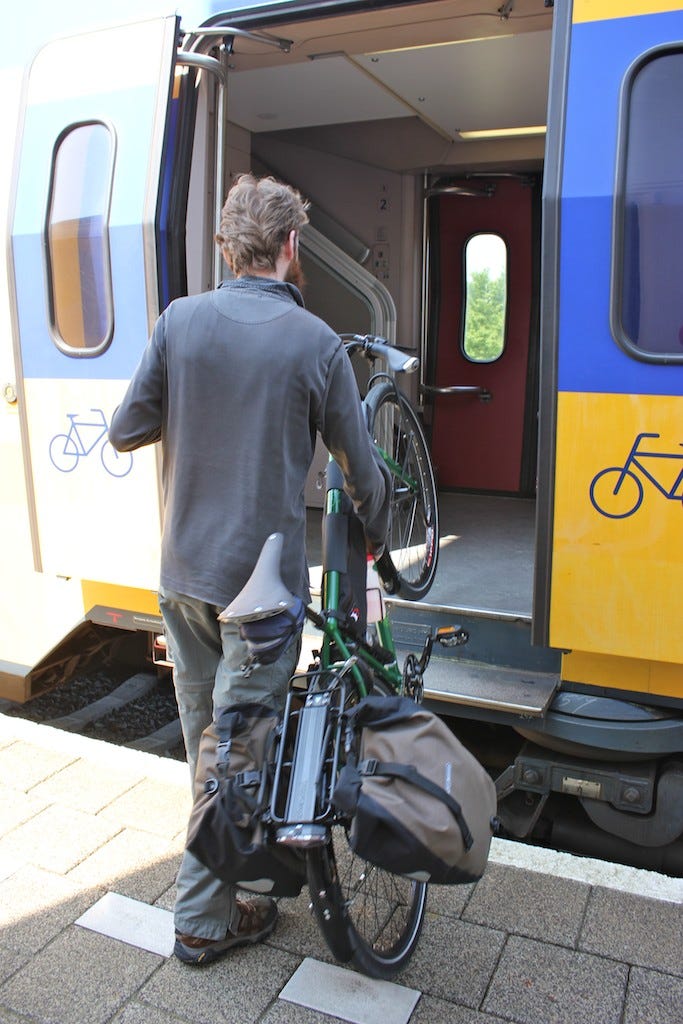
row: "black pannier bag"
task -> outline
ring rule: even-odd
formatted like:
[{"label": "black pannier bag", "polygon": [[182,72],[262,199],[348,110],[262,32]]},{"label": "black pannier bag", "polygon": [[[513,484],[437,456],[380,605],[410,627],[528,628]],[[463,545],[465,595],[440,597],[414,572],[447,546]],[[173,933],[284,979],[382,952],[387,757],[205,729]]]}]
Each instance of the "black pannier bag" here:
[{"label": "black pannier bag", "polygon": [[214,722],[201,736],[194,786],[194,803],[189,822],[186,848],[220,879],[249,891],[292,897],[300,894],[305,878],[305,862],[295,851],[279,848],[268,840],[261,817],[268,804],[271,778],[270,763],[278,716],[276,711],[262,704],[238,704],[217,711]]},{"label": "black pannier bag", "polygon": [[350,819],[349,845],[358,856],[390,872],[438,884],[473,882],[481,877],[487,863],[492,835],[496,824],[496,792],[493,780],[438,717],[406,697],[370,697],[362,699],[348,714],[348,726],[353,730],[355,750],[341,771],[332,799],[337,810]]}]

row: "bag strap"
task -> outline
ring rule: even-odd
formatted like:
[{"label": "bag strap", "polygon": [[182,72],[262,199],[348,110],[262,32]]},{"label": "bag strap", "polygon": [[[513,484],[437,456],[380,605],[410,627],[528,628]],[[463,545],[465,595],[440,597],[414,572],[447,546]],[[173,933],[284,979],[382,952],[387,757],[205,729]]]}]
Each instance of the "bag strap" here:
[{"label": "bag strap", "polygon": [[415,766],[389,762],[381,762],[374,758],[361,761],[356,768],[362,776],[381,775],[403,779],[438,799],[446,805],[457,821],[465,848],[468,852],[473,844],[473,838],[462,811],[461,805],[444,789],[418,772]]}]

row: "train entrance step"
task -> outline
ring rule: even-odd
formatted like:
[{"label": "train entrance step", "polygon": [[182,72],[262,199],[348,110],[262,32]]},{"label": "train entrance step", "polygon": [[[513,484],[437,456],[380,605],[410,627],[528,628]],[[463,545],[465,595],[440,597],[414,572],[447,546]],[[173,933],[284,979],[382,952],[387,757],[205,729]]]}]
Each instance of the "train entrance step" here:
[{"label": "train entrance step", "polygon": [[490,612],[483,610],[436,606],[392,600],[387,602],[391,614],[392,628],[399,656],[408,650],[419,651],[429,631],[441,626],[458,625],[469,633],[467,644],[448,649],[436,645],[425,681],[425,699],[439,703],[460,705],[464,715],[468,708],[494,712],[497,718],[501,712],[517,717],[542,717],[550,704],[560,682],[560,652],[546,648],[532,647],[530,641],[531,618],[511,613]]}]

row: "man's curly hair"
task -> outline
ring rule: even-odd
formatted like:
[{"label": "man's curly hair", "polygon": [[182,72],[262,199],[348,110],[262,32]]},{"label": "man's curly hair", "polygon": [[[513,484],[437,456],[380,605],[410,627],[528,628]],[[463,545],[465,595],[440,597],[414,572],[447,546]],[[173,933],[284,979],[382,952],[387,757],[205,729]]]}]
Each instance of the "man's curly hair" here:
[{"label": "man's curly hair", "polygon": [[252,174],[242,174],[230,190],[221,212],[220,231],[215,237],[231,270],[238,276],[251,268],[262,270],[274,270],[282,247],[292,230],[299,231],[308,221],[307,211],[309,204],[295,189],[270,177],[256,179]]}]

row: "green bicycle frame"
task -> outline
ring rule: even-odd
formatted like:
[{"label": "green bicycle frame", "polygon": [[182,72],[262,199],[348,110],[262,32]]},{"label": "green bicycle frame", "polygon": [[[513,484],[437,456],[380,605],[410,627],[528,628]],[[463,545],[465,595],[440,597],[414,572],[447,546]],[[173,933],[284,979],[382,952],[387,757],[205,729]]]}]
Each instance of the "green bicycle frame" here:
[{"label": "green bicycle frame", "polygon": [[[321,667],[325,669],[330,668],[333,663],[332,648],[336,649],[343,659],[347,660],[352,654],[339,622],[341,587],[341,573],[337,570],[323,567],[322,590],[321,596],[323,613],[319,625],[323,632],[323,641],[321,653]],[[358,645],[355,653],[373,672],[379,676],[397,693],[402,689],[402,675],[397,664],[395,647],[389,619],[387,615],[377,623],[377,635],[380,647],[391,655],[391,662],[384,663],[374,656],[371,650],[364,645]],[[335,487],[327,490],[325,515],[342,515],[343,489]],[[363,676],[358,666],[354,665],[351,671],[360,696],[367,696],[367,689]]]},{"label": "green bicycle frame", "polygon": [[379,445],[375,442],[375,446],[393,475],[397,477],[400,481],[406,485],[412,494],[416,493],[418,489],[418,482],[413,477],[406,475],[401,466]]}]

